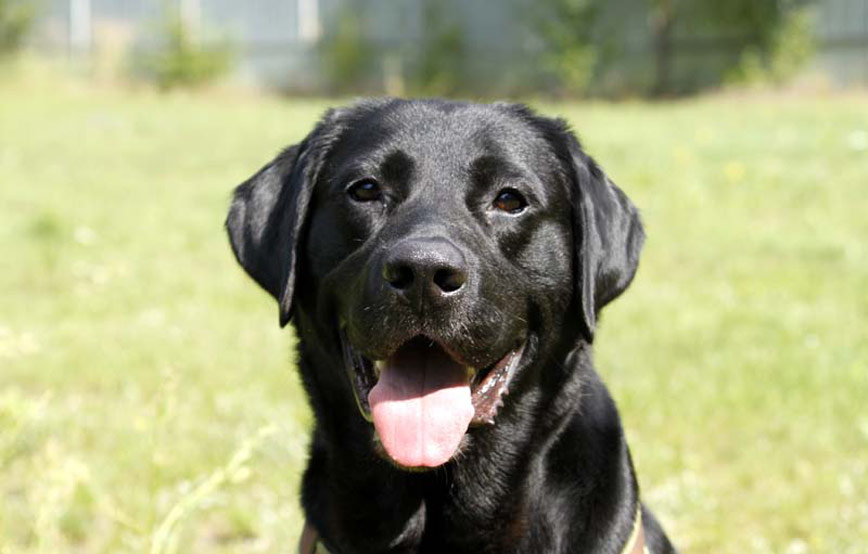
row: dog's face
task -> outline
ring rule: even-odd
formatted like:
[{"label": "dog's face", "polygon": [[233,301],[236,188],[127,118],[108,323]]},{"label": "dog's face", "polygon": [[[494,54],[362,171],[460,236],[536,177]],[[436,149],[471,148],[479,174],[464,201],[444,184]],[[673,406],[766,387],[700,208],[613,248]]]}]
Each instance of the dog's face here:
[{"label": "dog's face", "polygon": [[302,143],[291,148],[237,189],[227,225],[236,255],[247,271],[280,301],[282,324],[296,311],[309,323],[299,330],[302,338],[332,348],[341,368],[317,381],[333,384],[372,423],[385,455],[402,467],[434,467],[450,461],[474,427],[495,424],[503,404],[532,388],[556,353],[592,339],[598,310],[625,289],[636,269],[643,234],[634,207],[585,154],[562,122],[539,117],[519,106],[462,104],[436,101],[382,101],[330,112]]}]

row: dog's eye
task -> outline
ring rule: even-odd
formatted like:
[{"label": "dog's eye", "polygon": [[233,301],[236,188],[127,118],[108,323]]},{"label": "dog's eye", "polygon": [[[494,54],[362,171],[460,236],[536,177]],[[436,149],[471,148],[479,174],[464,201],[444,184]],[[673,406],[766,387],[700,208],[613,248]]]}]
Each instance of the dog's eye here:
[{"label": "dog's eye", "polygon": [[516,190],[511,188],[505,188],[499,192],[493,203],[494,207],[499,210],[513,214],[521,213],[527,206],[527,202],[523,196]]},{"label": "dog's eye", "polygon": [[376,181],[369,179],[365,179],[356,182],[349,186],[347,190],[348,195],[355,201],[360,202],[370,202],[380,200],[382,196],[381,188]]}]

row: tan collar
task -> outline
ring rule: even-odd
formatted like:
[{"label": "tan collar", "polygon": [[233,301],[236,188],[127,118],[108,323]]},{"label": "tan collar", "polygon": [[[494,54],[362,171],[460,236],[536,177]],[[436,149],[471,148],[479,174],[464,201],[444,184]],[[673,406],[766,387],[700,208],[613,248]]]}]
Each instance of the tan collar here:
[{"label": "tan collar", "polygon": [[[641,512],[641,506],[638,506],[632,530],[630,535],[621,554],[650,554],[645,544]],[[319,539],[319,535],[315,528],[307,522],[305,522],[298,548],[298,554],[330,554]]]},{"label": "tan collar", "polygon": [[644,537],[644,527],[642,521],[641,504],[638,504],[632,531],[630,536],[622,551],[622,554],[649,554]]},{"label": "tan collar", "polygon": [[330,554],[325,547],[324,547],[319,539],[319,535],[315,528],[309,523],[305,521],[298,548],[298,554]]}]

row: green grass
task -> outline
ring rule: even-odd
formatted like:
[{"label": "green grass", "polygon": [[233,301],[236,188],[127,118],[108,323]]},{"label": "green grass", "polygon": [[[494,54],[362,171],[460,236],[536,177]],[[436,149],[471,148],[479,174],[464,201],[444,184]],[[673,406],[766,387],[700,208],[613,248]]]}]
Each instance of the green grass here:
[{"label": "green grass", "polygon": [[[277,328],[277,307],[235,264],[221,228],[231,189],[287,144],[301,139],[326,104],[321,101],[286,101],[255,97],[160,95],[8,83],[0,86],[0,553],[113,552],[287,552],[293,548],[302,522],[297,496],[311,418],[292,367],[292,335]],[[642,209],[649,237],[635,285],[606,311],[597,344],[597,363],[620,405],[645,495],[685,553],[868,552],[868,255],[868,98],[722,98],[666,104],[572,104],[539,106],[544,112],[568,116],[593,154]]]}]

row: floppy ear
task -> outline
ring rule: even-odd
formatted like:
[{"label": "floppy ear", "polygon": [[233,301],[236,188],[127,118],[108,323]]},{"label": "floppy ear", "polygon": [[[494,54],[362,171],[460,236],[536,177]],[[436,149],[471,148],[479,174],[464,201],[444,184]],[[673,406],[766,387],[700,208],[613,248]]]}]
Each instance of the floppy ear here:
[{"label": "floppy ear", "polygon": [[565,120],[539,116],[525,106],[518,104],[495,104],[529,123],[537,129],[549,144],[565,172],[564,178],[570,187],[574,251],[574,296],[579,304],[583,335],[592,343],[599,311],[628,287],[638,267],[639,256],[644,240],[644,231],[637,209],[627,197],[604,173],[594,160],[584,153],[576,137]]},{"label": "floppy ear", "polygon": [[278,300],[280,307],[280,323],[283,327],[291,320],[293,292],[295,282],[299,240],[311,194],[312,182],[308,182],[309,172],[305,170],[308,140],[285,150],[253,176],[235,189],[229,213],[225,224],[233,251],[239,263],[255,281]]},{"label": "floppy ear", "polygon": [[605,174],[595,161],[583,152],[573,133],[562,123],[562,140],[566,141],[572,175],[573,197],[573,228],[576,268],[576,290],[581,306],[581,315],[586,338],[592,342],[599,311],[623,292],[631,282],[636,272],[645,235],[637,209],[622,191]]}]

